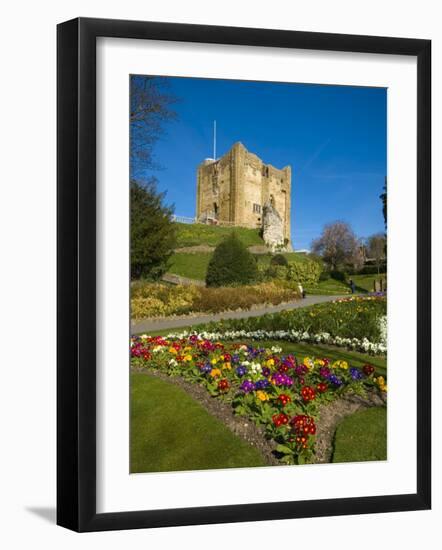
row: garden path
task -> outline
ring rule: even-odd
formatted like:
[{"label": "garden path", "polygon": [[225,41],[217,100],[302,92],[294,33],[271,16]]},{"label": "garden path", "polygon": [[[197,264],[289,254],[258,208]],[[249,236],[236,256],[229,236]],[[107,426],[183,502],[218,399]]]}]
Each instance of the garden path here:
[{"label": "garden path", "polygon": [[143,319],[131,323],[131,333],[136,334],[151,331],[156,331],[184,327],[216,321],[224,319],[240,319],[259,316],[266,314],[279,312],[331,301],[348,296],[349,295],[308,295],[305,299],[276,305],[268,305],[264,307],[259,307],[249,310],[233,311],[229,311],[213,314],[206,314],[155,319]]}]

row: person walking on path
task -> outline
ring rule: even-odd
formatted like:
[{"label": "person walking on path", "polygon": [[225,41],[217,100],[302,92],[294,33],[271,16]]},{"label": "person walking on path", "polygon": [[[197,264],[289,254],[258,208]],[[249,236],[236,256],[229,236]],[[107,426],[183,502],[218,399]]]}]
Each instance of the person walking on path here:
[{"label": "person walking on path", "polygon": [[355,284],[353,280],[351,279],[350,278],[349,283],[351,289],[351,293],[354,294],[355,292]]},{"label": "person walking on path", "polygon": [[301,284],[302,283],[298,283],[298,289],[300,294],[303,300],[306,296],[306,293]]}]

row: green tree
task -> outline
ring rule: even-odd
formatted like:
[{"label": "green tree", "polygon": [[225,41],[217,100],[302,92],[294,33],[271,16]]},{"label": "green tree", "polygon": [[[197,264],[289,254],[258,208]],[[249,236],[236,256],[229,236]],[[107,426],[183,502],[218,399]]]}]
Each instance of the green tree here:
[{"label": "green tree", "polygon": [[157,191],[155,178],[151,178],[146,184],[141,184],[134,180],[131,181],[130,194],[131,225],[130,229],[131,245],[131,279],[147,278],[158,279],[167,271],[168,261],[176,244],[176,226],[172,221],[173,207],[167,206],[163,203],[165,194]]},{"label": "green tree", "polygon": [[206,284],[210,287],[216,287],[252,283],[258,279],[258,270],[256,261],[252,254],[250,253],[234,232],[227,237],[217,246],[209,263],[206,276]]}]

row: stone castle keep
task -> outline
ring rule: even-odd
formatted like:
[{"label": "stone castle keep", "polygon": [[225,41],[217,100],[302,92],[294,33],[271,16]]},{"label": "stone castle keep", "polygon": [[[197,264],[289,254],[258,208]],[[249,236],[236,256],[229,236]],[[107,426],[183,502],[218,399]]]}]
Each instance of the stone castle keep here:
[{"label": "stone castle keep", "polygon": [[197,176],[197,194],[196,217],[199,222],[255,228],[262,228],[264,242],[273,250],[279,248],[291,251],[290,211],[291,205],[291,167],[287,166],[280,170],[262,161],[259,157],[249,151],[238,141],[224,156],[217,160],[207,159],[199,165]]}]

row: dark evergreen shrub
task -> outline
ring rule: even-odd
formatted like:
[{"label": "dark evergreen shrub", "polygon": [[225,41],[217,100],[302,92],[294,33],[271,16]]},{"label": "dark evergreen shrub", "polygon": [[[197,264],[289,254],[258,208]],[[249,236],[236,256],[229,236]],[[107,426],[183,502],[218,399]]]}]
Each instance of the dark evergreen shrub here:
[{"label": "dark evergreen shrub", "polygon": [[275,265],[288,266],[288,261],[286,257],[282,254],[276,254],[276,255],[272,257],[270,263],[271,265]]},{"label": "dark evergreen shrub", "polygon": [[257,281],[259,277],[257,263],[253,256],[238,238],[234,232],[217,246],[209,263],[206,276],[206,283],[208,287],[216,287],[248,284]]},{"label": "dark evergreen shrub", "polygon": [[348,277],[347,273],[343,271],[333,270],[334,271],[330,271],[330,274],[331,278],[336,279],[334,280],[340,281],[345,283],[346,282]]}]

